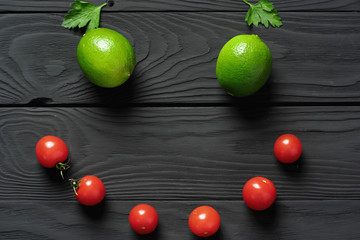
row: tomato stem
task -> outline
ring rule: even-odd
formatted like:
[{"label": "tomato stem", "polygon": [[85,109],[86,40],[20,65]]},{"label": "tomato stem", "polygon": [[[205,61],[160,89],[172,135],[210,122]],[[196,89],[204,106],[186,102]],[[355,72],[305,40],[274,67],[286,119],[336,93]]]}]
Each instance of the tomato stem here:
[{"label": "tomato stem", "polygon": [[71,185],[74,191],[75,195],[79,195],[77,193],[77,189],[79,188],[79,184],[83,181],[78,181],[75,179],[69,179]]},{"label": "tomato stem", "polygon": [[68,158],[67,162],[60,162],[56,164],[56,168],[60,171],[60,174],[63,180],[64,180],[64,178],[63,171],[64,171],[70,168],[69,161],[70,163],[70,158]]}]

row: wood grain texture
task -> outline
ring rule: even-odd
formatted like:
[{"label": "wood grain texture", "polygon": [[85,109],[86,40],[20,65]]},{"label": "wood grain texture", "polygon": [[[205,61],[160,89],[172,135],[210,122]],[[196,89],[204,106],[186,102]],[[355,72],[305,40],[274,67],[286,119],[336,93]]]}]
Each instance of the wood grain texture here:
[{"label": "wood grain texture", "polygon": [[217,56],[222,46],[232,37],[241,34],[258,34],[270,48],[273,56],[273,72],[268,84],[251,100],[262,102],[358,102],[360,98],[360,86],[359,82],[360,70],[360,46],[358,42],[360,35],[360,13],[284,13],[284,27],[278,29],[248,28],[242,19],[242,13],[104,13],[102,26],[117,30],[129,39],[135,48],[137,63],[133,77],[124,85],[115,89],[103,89],[95,86],[86,80],[77,64],[76,55],[76,47],[82,35],[79,31],[68,31],[60,26],[62,16],[55,14],[13,14],[0,16],[0,23],[3,27],[0,31],[0,54],[1,58],[0,71],[0,104],[25,104],[29,103],[58,104],[106,104],[149,103],[234,103],[235,99],[227,95],[218,84],[215,72]]},{"label": "wood grain texture", "polygon": [[[249,110],[234,107],[176,108],[149,108],[112,109],[108,108],[0,108],[1,141],[0,158],[0,200],[72,200],[73,193],[69,183],[61,181],[57,171],[48,171],[37,162],[34,152],[36,142],[44,135],[54,135],[62,137],[69,146],[72,168],[67,172],[66,177],[80,178],[90,174],[100,177],[106,185],[108,200],[242,200],[241,190],[244,183],[253,176],[263,176],[273,180],[278,189],[278,198],[284,200],[360,199],[359,134],[360,109],[356,107],[276,107],[265,109],[257,108]],[[278,136],[289,132],[295,134],[301,139],[304,149],[303,159],[295,165],[282,165],[273,157],[273,144]]]},{"label": "wood grain texture", "polygon": [[[272,0],[285,25],[279,29],[249,28],[244,20],[248,7],[240,0],[115,0],[115,6],[104,8],[100,26],[115,29],[129,39],[136,51],[137,65],[133,76],[125,85],[115,89],[101,89],[89,83],[81,72],[76,60],[76,48],[83,31],[68,31],[60,26],[63,18],[73,0],[14,0],[0,2],[0,158],[0,239],[52,239],[199,240],[188,230],[187,221],[190,211],[200,205],[212,205],[221,215],[222,224],[219,232],[208,240],[273,239],[359,239],[360,200],[360,132],[360,56],[360,0],[333,1],[327,0]],[[245,99],[235,99],[225,94],[217,82],[215,74],[216,59],[221,48],[230,38],[240,34],[258,34],[270,48],[273,55],[273,72],[268,84],[255,96]],[[35,155],[35,144],[43,135],[55,135],[64,139],[70,148],[71,168],[64,176],[80,178],[91,173],[103,179],[107,191],[105,200],[98,206],[89,208],[78,204],[68,181],[62,181],[57,171],[43,168],[37,161]],[[241,191],[244,183],[253,176],[269,177],[276,184],[278,196],[275,204],[266,212],[254,212],[247,208],[242,200]],[[150,236],[138,236],[128,226],[128,213],[137,203],[149,203],[157,209],[160,219],[159,228]],[[290,165],[279,164],[273,155],[273,143],[279,135],[290,132],[297,135],[303,143],[304,152],[300,161]],[[104,0],[89,0],[97,5]]]},{"label": "wood grain texture", "polygon": [[[113,6],[104,8],[104,11],[247,11],[248,7],[240,0],[156,0],[115,0]],[[360,2],[356,0],[330,1],[332,0],[304,0],[300,1],[292,0],[288,1],[272,0],[277,10],[282,11],[360,11]],[[11,1],[0,1],[0,12],[27,12],[32,11],[41,12],[68,11],[73,0],[53,0],[49,1],[37,0],[13,0]],[[89,0],[92,4],[98,5],[102,4],[105,0]],[[249,1],[255,3],[258,1]]]},{"label": "wood grain texture", "polygon": [[70,202],[20,201],[8,202],[0,200],[0,216],[2,220],[0,227],[0,236],[5,239],[117,239],[138,240],[142,239],[155,240],[173,240],[198,239],[190,231],[187,224],[187,217],[193,209],[201,204],[213,206],[219,213],[221,217],[221,226],[217,234],[207,239],[214,240],[225,239],[229,240],[248,239],[322,239],[336,240],[340,239],[355,240],[360,239],[360,231],[357,225],[360,214],[360,206],[357,201],[278,201],[268,210],[264,212],[255,212],[248,209],[242,201],[166,202],[145,202],[155,207],[159,215],[159,226],[153,234],[141,237],[133,232],[128,223],[128,214],[133,206],[141,202],[106,201],[101,205],[94,208],[81,207],[75,200]]}]

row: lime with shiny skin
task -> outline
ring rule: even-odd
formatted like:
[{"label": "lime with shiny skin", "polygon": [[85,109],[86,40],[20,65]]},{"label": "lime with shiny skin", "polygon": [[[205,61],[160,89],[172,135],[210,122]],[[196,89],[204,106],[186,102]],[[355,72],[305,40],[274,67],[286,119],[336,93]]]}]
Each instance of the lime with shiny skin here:
[{"label": "lime with shiny skin", "polygon": [[257,92],[267,81],[271,73],[272,65],[272,56],[270,51],[266,44],[256,35],[238,35],[227,42],[223,47],[220,52],[217,60],[216,71],[217,78],[222,88],[229,94],[235,97],[244,97],[249,96]]},{"label": "lime with shiny skin", "polygon": [[108,88],[113,88],[121,85],[130,77],[135,67],[136,60],[134,50],[129,41],[121,34],[113,30],[105,28],[99,28],[88,31],[81,39],[77,48],[77,58],[81,69],[89,81],[101,87]]}]

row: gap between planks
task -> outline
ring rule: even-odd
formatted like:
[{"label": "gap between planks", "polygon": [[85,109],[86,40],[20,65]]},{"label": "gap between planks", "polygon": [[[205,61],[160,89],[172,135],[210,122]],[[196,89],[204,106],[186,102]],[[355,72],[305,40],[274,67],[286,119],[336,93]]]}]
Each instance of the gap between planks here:
[{"label": "gap between planks", "polygon": [[[277,102],[273,103],[255,102],[249,102],[247,99],[242,102],[234,103],[136,103],[102,104],[87,103],[81,104],[78,103],[74,104],[70,103],[58,104],[46,104],[38,103],[18,104],[0,104],[0,108],[22,108],[27,107],[31,108],[35,107],[62,108],[82,108],[80,107],[89,108],[106,108],[129,107],[148,108],[165,107],[197,107],[201,108],[208,107],[237,107],[235,106],[244,107],[260,106],[281,107],[327,107],[350,106],[360,106],[360,102]],[[233,99],[236,100],[242,101],[238,99]]]}]

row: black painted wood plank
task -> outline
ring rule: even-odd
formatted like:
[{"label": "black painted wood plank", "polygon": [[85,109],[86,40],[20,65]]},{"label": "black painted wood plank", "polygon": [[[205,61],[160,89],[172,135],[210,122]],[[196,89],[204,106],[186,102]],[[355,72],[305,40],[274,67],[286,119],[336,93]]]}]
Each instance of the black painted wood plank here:
[{"label": "black painted wood plank", "polygon": [[[72,168],[66,173],[66,178],[80,178],[86,175],[93,174],[103,179],[107,189],[107,198],[113,200],[242,200],[241,190],[244,183],[253,176],[263,176],[273,180],[277,188],[279,198],[284,200],[315,199],[360,199],[359,135],[360,107],[278,107],[245,109],[233,107],[215,107],[149,108],[0,108],[1,141],[0,158],[0,200],[72,200],[73,192],[68,182],[62,182],[57,171],[48,171],[37,162],[34,151],[37,142],[43,135],[55,135],[64,139],[69,146]],[[302,140],[304,151],[303,158],[298,164],[285,166],[277,162],[273,155],[273,144],[278,136],[289,132],[295,134]]]},{"label": "black painted wood plank", "polygon": [[2,220],[0,227],[0,235],[4,239],[123,239],[129,240],[134,239],[174,240],[197,239],[190,231],[187,224],[187,219],[192,209],[200,205],[209,205],[217,209],[221,218],[221,226],[217,234],[207,239],[226,239],[230,240],[247,239],[341,239],[354,240],[360,238],[360,231],[358,227],[358,221],[360,217],[360,206],[356,200],[350,201],[283,201],[279,198],[275,205],[265,212],[255,212],[248,209],[242,201],[188,202],[145,202],[155,207],[159,215],[159,224],[157,230],[152,235],[140,237],[133,232],[128,223],[128,214],[132,207],[141,202],[106,201],[101,205],[94,208],[81,207],[76,201],[67,202],[57,201],[52,202],[38,201],[16,201],[12,202],[0,201],[0,216]]},{"label": "black painted wood plank", "polygon": [[82,74],[76,60],[76,47],[83,33],[70,31],[61,27],[62,14],[13,14],[0,16],[0,23],[3,27],[0,31],[0,104],[7,104],[100,104],[155,103],[234,103],[235,99],[227,95],[218,84],[215,73],[216,60],[221,47],[232,37],[241,34],[258,34],[268,45],[273,55],[273,72],[268,84],[251,100],[263,102],[359,102],[360,98],[359,78],[360,74],[360,46],[358,42],[360,35],[360,13],[284,13],[284,27],[278,29],[248,28],[243,20],[243,13],[104,13],[101,26],[114,29],[123,34],[134,44],[137,58],[137,64],[133,77],[124,85],[115,89],[102,89],[88,82]]},{"label": "black painted wood plank", "polygon": [[[179,0],[115,0],[113,6],[111,7],[104,8],[104,11],[247,11],[248,7],[240,0],[189,0],[185,1]],[[282,11],[360,11],[360,3],[356,0],[345,0],[341,1],[321,0],[284,1],[278,0],[272,0],[277,10]],[[54,0],[50,1],[38,0],[13,0],[11,1],[0,1],[0,12],[27,12],[32,11],[41,12],[68,11],[73,0]],[[105,0],[89,0],[88,2],[98,5],[102,4]],[[255,4],[258,1],[248,1]]]}]

